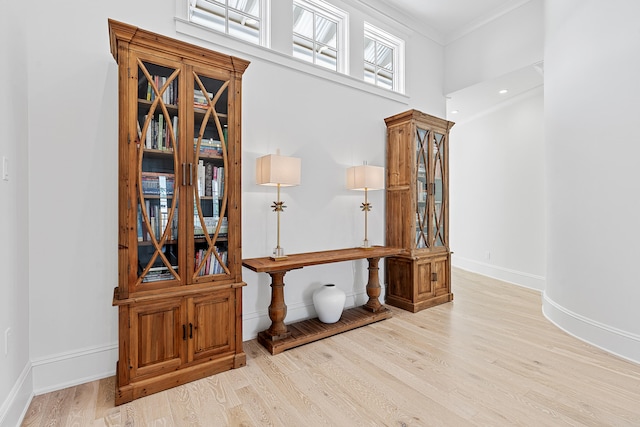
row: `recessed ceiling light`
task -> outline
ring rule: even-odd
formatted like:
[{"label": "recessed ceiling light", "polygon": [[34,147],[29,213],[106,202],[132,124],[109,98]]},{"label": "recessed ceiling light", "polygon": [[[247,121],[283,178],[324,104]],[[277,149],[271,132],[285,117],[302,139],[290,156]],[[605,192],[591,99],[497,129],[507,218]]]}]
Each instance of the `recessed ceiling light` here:
[{"label": "recessed ceiling light", "polygon": [[509,91],[507,89],[503,89],[499,91],[499,94],[505,94]]},{"label": "recessed ceiling light", "polygon": [[457,110],[453,110],[452,109],[451,114],[458,114],[459,111]]}]

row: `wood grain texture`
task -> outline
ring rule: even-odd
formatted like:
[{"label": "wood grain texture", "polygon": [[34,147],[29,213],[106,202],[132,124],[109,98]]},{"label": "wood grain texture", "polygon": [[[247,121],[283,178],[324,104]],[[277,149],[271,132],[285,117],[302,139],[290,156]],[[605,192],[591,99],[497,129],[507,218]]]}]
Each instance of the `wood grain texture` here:
[{"label": "wood grain texture", "polygon": [[[272,323],[268,329],[258,334],[258,342],[267,348],[274,355],[291,348],[356,328],[391,317],[392,313],[383,306],[379,300],[381,289],[379,278],[379,262],[381,257],[400,253],[400,249],[390,247],[374,246],[367,248],[351,248],[294,254],[282,259],[274,260],[268,257],[248,259],[243,260],[243,265],[253,271],[268,273],[271,278],[271,301],[268,312]],[[368,259],[368,281],[366,287],[368,301],[363,306],[345,310],[340,320],[334,324],[330,325],[323,324],[315,319],[310,319],[293,324],[286,325],[285,320],[287,309],[284,296],[284,276],[289,270],[323,264],[355,260],[364,258]]]},{"label": "wood grain texture", "polygon": [[410,110],[385,119],[387,130],[386,153],[387,176],[386,185],[386,239],[386,245],[403,248],[402,254],[385,258],[385,271],[387,287],[384,303],[413,312],[452,301],[450,248],[449,243],[449,182],[448,163],[449,131],[455,123],[415,110]]},{"label": "wood grain texture", "polygon": [[403,250],[399,248],[383,246],[374,246],[367,248],[347,248],[295,254],[288,255],[287,258],[276,260],[266,257],[246,259],[242,259],[242,264],[253,271],[260,272],[288,271],[309,266],[339,262],[343,262],[368,258],[379,258],[398,254]]},{"label": "wood grain texture", "polygon": [[227,371],[118,406],[113,406],[114,376],[35,397],[26,414],[23,426],[415,426],[640,426],[640,365],[623,360],[571,337],[548,322],[541,314],[540,293],[453,268],[452,285],[456,294],[456,301],[415,313],[393,308],[392,318],[292,349],[274,356],[254,340],[244,342],[248,365],[243,369]]},{"label": "wood grain texture", "polygon": [[322,322],[316,318],[301,321],[287,325],[290,334],[285,338],[277,340],[271,340],[265,332],[259,332],[257,340],[272,354],[278,354],[286,350],[331,336],[340,333],[377,322],[391,317],[392,313],[388,308],[384,307],[380,310],[376,312],[372,312],[362,307],[355,307],[344,310],[341,317],[337,322],[329,324]]},{"label": "wood grain texture", "polygon": [[[119,307],[119,343],[115,402],[119,404],[222,371],[245,366],[245,356],[242,346],[242,312],[241,217],[241,78],[249,62],[109,19],[108,23],[111,51],[118,65],[119,188],[118,193],[118,286],[114,291],[113,305]],[[198,191],[197,169],[194,165],[218,170],[225,182],[216,196]],[[143,176],[149,173],[174,179],[173,190],[161,198],[144,190]],[[214,155],[201,152],[203,138],[220,140],[220,151]],[[228,230],[221,232],[221,221],[214,227],[205,225],[205,216],[212,219],[214,206],[219,207],[214,216],[226,219]],[[158,130],[156,144],[145,144],[153,126]],[[161,266],[166,269],[167,277],[154,276],[150,269]],[[152,225],[150,210],[161,212]],[[195,93],[206,94],[207,102],[203,104]],[[158,414],[141,412],[145,420]],[[190,216],[176,213],[194,211],[195,220]],[[211,269],[211,259],[220,269]]]}]

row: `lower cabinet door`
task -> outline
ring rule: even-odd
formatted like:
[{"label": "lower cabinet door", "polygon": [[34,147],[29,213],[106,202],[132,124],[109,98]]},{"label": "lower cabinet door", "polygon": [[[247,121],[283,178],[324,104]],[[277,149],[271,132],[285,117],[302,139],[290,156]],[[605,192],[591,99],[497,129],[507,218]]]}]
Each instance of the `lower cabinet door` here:
[{"label": "lower cabinet door", "polygon": [[417,275],[418,279],[418,294],[415,299],[418,301],[423,301],[427,299],[440,296],[449,293],[449,276],[448,257],[442,257],[440,258],[428,259],[422,262],[419,262],[417,267],[418,271]]},{"label": "lower cabinet door", "polygon": [[196,361],[224,353],[231,353],[235,351],[235,289],[224,289],[204,295],[188,298],[189,318],[189,337],[188,344],[190,361]]},{"label": "lower cabinet door", "polygon": [[130,307],[130,381],[137,381],[150,377],[169,373],[195,362],[210,360],[216,356],[226,353],[234,353],[236,344],[235,335],[235,289],[229,288],[190,297],[175,298],[147,303],[138,303]]},{"label": "lower cabinet door", "polygon": [[414,302],[419,302],[430,298],[434,296],[434,285],[433,264],[430,259],[418,261],[416,267],[417,272],[416,275],[416,285],[417,294],[415,295]]},{"label": "lower cabinet door", "polygon": [[178,369],[183,362],[183,356],[185,352],[185,335],[184,322],[186,318],[184,302],[180,299],[171,299],[150,303],[140,303],[130,307],[130,335],[131,351],[130,370],[131,380],[138,380],[144,377],[158,375]]},{"label": "lower cabinet door", "polygon": [[450,279],[449,274],[450,270],[449,265],[449,257],[435,259],[432,264],[433,293],[434,296],[439,296],[444,295],[450,293]]}]

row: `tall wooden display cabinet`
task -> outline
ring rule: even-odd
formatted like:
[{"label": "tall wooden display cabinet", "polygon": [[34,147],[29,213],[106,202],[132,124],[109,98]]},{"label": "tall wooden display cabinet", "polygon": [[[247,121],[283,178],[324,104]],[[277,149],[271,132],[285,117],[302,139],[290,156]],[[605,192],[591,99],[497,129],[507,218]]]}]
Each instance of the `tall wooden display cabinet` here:
[{"label": "tall wooden display cabinet", "polygon": [[109,20],[110,49],[118,65],[119,92],[119,181],[118,286],[114,292],[113,304],[119,309],[119,350],[115,403],[119,404],[197,379],[247,364],[242,344],[242,289],[244,285],[241,274],[241,78],[249,62],[149,32],[127,24]]},{"label": "tall wooden display cabinet", "polygon": [[452,300],[451,283],[451,254],[449,244],[449,210],[448,153],[449,132],[454,123],[414,110],[410,110],[385,119],[387,130],[386,220],[386,246],[405,248],[403,254],[385,258],[386,290],[386,303],[414,312]]}]

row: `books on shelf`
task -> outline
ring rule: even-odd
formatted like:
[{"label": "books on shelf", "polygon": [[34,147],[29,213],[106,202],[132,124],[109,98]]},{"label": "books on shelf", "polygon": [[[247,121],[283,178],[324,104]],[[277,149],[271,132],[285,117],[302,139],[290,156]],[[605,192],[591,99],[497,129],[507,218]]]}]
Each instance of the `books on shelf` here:
[{"label": "books on shelf", "polygon": [[171,229],[171,235],[170,239],[173,240],[177,240],[178,238],[178,217],[179,219],[178,212],[178,208],[176,207],[174,211],[172,220]]},{"label": "books on shelf", "polygon": [[155,172],[142,172],[140,185],[144,196],[152,196],[152,198],[158,197],[155,201],[145,197],[144,204],[145,210],[148,217],[148,222],[144,221],[140,204],[138,204],[137,233],[137,237],[138,241],[150,241],[152,234],[157,240],[161,237],[165,230],[170,226],[168,237],[171,240],[177,238],[177,210],[174,214],[172,224],[169,224],[169,199],[173,198],[174,190],[174,182],[175,178],[174,174]]},{"label": "books on shelf", "polygon": [[213,235],[218,224],[218,222],[221,221],[219,235],[226,235],[228,232],[228,222],[226,217],[224,217],[220,220],[220,218],[215,216],[213,217],[203,217],[204,223],[204,230],[198,216],[196,215],[194,218],[194,237],[201,237],[205,235],[205,229],[208,234]]},{"label": "books on shelf", "polygon": [[158,118],[158,132],[156,132],[156,145],[157,149],[163,149],[166,143],[166,126],[164,120],[164,115],[159,113]]},{"label": "books on shelf", "polygon": [[201,197],[205,196],[205,168],[203,159],[198,161],[197,170],[197,183],[198,195]]},{"label": "books on shelf", "polygon": [[214,201],[218,199],[222,199],[224,194],[224,190],[225,176],[223,167],[214,167],[213,173],[212,184],[212,189],[213,193],[212,194]]},{"label": "books on shelf", "polygon": [[174,174],[169,173],[151,172],[147,172],[143,171],[141,174],[141,183],[143,195],[157,196],[161,196],[160,180],[162,176],[166,192],[165,197],[173,196],[174,190],[174,184],[175,178]]},{"label": "books on shelf", "polygon": [[[161,267],[154,267],[150,268],[146,275],[144,276],[142,281],[146,283],[147,282],[153,282],[165,280],[170,280],[175,278],[173,274],[170,271],[168,267],[163,266]],[[176,265],[172,265],[173,270],[178,271],[178,266]]]},{"label": "books on shelf", "polygon": [[157,240],[160,235],[160,228],[158,219],[159,215],[159,205],[150,203],[150,200],[145,200],[146,211],[149,218],[149,229],[148,229],[144,240],[148,241],[152,240],[150,235],[153,234],[153,237]]},{"label": "books on shelf", "polygon": [[[173,123],[172,123],[174,139],[173,141],[178,141],[178,117],[177,115],[173,117]],[[173,147],[173,144],[170,140],[169,145],[169,146],[172,150]]]},{"label": "books on shelf", "polygon": [[141,207],[139,203],[138,205],[137,214],[137,240],[140,242],[145,240],[145,232],[143,228],[142,213]]},{"label": "books on shelf", "polygon": [[[145,209],[149,219],[148,224],[143,220],[143,214],[139,204],[138,206],[137,225],[137,238],[139,242],[146,242],[151,241],[151,232],[156,239],[159,239],[168,225],[168,205],[162,206],[162,204],[152,203],[148,198],[145,202]],[[168,237],[169,241],[177,240],[178,236],[178,211],[176,207],[173,215]],[[162,211],[166,209],[166,213]]]},{"label": "books on shelf", "polygon": [[205,164],[204,181],[204,195],[207,196],[212,196],[212,183],[213,171],[213,167],[212,163],[208,162]]},{"label": "books on shelf", "polygon": [[[153,82],[154,83],[148,82],[147,87],[146,100],[153,102],[157,98],[157,94],[153,87],[155,85],[159,93],[162,92],[162,98],[163,103],[177,105],[178,101],[178,81],[176,78],[167,84],[167,76],[158,76],[152,76]],[[164,92],[161,91],[164,89]]]},{"label": "books on shelf", "polygon": [[159,188],[160,192],[159,197],[159,232],[158,236],[162,235],[166,229],[168,224],[168,217],[167,194],[167,177],[164,175],[158,175]]},{"label": "books on shelf", "polygon": [[[171,151],[173,150],[174,143],[177,139],[178,135],[178,117],[174,115],[171,119],[166,117],[161,113],[156,116],[151,117],[146,132],[144,140],[144,148],[156,150]],[[144,116],[145,124],[148,119],[148,115]],[[138,133],[142,133],[140,129]],[[168,122],[171,122],[170,126]]]},{"label": "books on shelf", "polygon": [[[149,123],[145,137],[145,148],[150,149],[152,148],[152,141],[153,133],[152,129],[153,127],[152,123]],[[144,118],[146,124],[148,116],[149,115],[145,115]]]},{"label": "books on shelf", "polygon": [[214,200],[218,200],[223,197],[224,185],[224,167],[216,166],[209,162],[205,163],[204,160],[199,160],[197,171],[197,175],[198,195],[201,197],[213,197]]},{"label": "books on shelf", "polygon": [[219,201],[220,199],[219,194],[218,183],[215,179],[211,181],[212,187],[212,208],[213,216],[217,218],[220,214],[220,206]]},{"label": "books on shelf", "polygon": [[195,107],[204,108],[208,108],[209,106],[209,100],[213,100],[213,93],[207,92],[207,96],[199,89],[194,88],[194,105]]},{"label": "books on shelf", "polygon": [[[224,273],[224,268],[227,264],[227,251],[221,251],[216,247],[214,249],[220,258],[221,262],[218,259],[213,253],[206,255],[207,251],[203,249],[197,251],[195,255],[195,268],[198,272],[198,276],[217,274]],[[205,266],[202,266],[203,262]]]},{"label": "books on shelf", "polygon": [[[222,145],[221,141],[215,140],[211,138],[207,140],[203,139],[200,143],[199,152],[202,155],[207,155],[222,156]],[[194,139],[194,151],[198,145],[198,139],[196,136]]]}]

